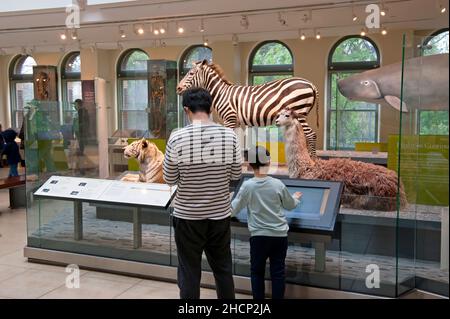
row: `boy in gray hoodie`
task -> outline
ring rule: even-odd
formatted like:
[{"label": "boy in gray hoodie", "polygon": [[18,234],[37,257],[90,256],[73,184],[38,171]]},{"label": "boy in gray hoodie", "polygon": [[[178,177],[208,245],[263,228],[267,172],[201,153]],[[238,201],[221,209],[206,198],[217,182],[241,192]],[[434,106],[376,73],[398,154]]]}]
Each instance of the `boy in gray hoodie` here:
[{"label": "boy in gray hoodie", "polygon": [[272,299],[284,299],[285,281],[285,261],[288,245],[287,235],[289,228],[283,209],[292,210],[299,204],[302,193],[298,192],[291,195],[283,182],[266,174],[270,163],[270,154],[264,147],[258,146],[253,150],[249,151],[248,161],[254,172],[254,178],[244,182],[232,203],[232,217],[247,206],[248,214],[248,227],[251,234],[250,243],[251,267],[251,276],[252,290],[254,299],[264,299],[266,259],[270,259],[270,269],[272,284]]}]

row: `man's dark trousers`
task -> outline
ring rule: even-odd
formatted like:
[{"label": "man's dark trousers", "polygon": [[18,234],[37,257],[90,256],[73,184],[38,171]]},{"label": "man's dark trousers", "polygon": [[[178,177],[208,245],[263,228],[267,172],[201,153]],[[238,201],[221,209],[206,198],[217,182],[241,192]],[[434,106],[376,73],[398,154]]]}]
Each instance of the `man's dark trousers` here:
[{"label": "man's dark trousers", "polygon": [[200,299],[201,267],[203,250],[204,251],[215,278],[217,297],[220,299],[235,299],[234,284],[232,274],[232,260],[230,244],[231,240],[230,218],[226,218],[221,220],[188,220],[174,217],[173,221],[178,258],[178,285],[180,289],[180,299]]}]

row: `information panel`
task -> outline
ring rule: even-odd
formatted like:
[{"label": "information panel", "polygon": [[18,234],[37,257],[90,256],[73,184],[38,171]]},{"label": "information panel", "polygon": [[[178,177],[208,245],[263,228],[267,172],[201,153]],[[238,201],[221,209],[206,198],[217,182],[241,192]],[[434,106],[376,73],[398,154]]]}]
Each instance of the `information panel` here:
[{"label": "information panel", "polygon": [[51,176],[34,194],[37,196],[53,198],[67,199],[71,200],[75,199],[83,201],[95,201],[109,203],[115,203],[159,207],[167,207],[172,199],[177,187],[171,187],[165,184],[147,183],[138,183],[122,181],[109,180],[86,178],[58,176]]},{"label": "information panel", "polygon": [[[336,182],[313,180],[290,179],[286,177],[273,175],[274,178],[278,178],[287,186],[290,193],[302,192],[303,196],[297,207],[290,211],[284,210],[287,219],[291,229],[306,229],[330,232],[334,231],[334,227],[337,215],[339,211],[341,194],[343,187],[342,183]],[[247,208],[245,208],[235,216],[239,221],[247,223]],[[245,174],[236,188],[235,192],[235,196],[244,182],[254,176]]]}]

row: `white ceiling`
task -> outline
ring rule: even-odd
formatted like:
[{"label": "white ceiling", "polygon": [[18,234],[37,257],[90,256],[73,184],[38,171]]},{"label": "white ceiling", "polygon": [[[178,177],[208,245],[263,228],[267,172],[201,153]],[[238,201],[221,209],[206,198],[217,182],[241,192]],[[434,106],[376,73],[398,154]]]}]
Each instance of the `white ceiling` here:
[{"label": "white ceiling", "polygon": [[[66,11],[64,5],[72,0],[20,1],[20,5],[1,3],[0,8],[0,47],[3,53],[21,52],[25,49],[37,51],[56,51],[67,48],[80,46],[84,47],[115,48],[119,45],[125,47],[159,45],[161,41],[169,45],[183,45],[203,42],[201,37],[205,37],[210,41],[230,40],[233,33],[238,35],[240,41],[297,38],[300,28],[310,37],[316,29],[324,36],[332,36],[358,33],[363,26],[365,5],[381,1],[319,0],[158,0],[115,1],[111,0],[88,0],[87,5],[81,13],[81,27],[78,31],[79,41],[68,39],[64,41],[59,38],[59,34],[65,30]],[[382,19],[383,25],[390,29],[433,29],[448,27],[448,12],[442,15],[439,11],[439,3],[448,7],[448,0],[393,0],[383,2],[389,10],[387,16]],[[154,36],[150,31],[152,22],[167,24],[168,32],[163,36]],[[133,26],[141,22],[147,30],[143,37],[133,33]],[[247,14],[250,25],[247,30],[239,24],[243,14]],[[176,21],[187,30],[183,35],[176,34]],[[19,11],[27,4],[36,9],[36,3],[40,3],[40,8],[46,9]],[[119,37],[119,26],[123,27],[127,35],[126,40]],[[352,21],[352,2],[356,14],[361,18],[356,22]],[[206,32],[200,33],[200,21],[203,17]],[[283,26],[279,21],[279,13],[287,23]],[[303,21],[304,15],[312,17],[307,21]],[[89,5],[93,3],[104,3],[99,5]]]}]

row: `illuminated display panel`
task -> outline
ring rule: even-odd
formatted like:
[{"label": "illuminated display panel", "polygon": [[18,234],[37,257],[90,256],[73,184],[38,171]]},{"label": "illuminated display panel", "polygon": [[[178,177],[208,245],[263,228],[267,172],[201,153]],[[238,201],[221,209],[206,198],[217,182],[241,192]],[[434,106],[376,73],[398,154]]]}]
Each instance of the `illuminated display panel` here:
[{"label": "illuminated display panel", "polygon": [[[339,211],[340,201],[343,185],[339,182],[312,180],[291,179],[283,176],[271,176],[279,179],[287,186],[290,193],[299,192],[303,192],[302,200],[296,208],[290,211],[284,211],[286,215],[291,230],[316,230],[330,232],[334,231],[334,227],[337,215]],[[247,219],[247,209],[245,208],[235,216],[241,223],[246,223]],[[235,196],[243,183],[254,176],[245,174],[235,189]]]}]

